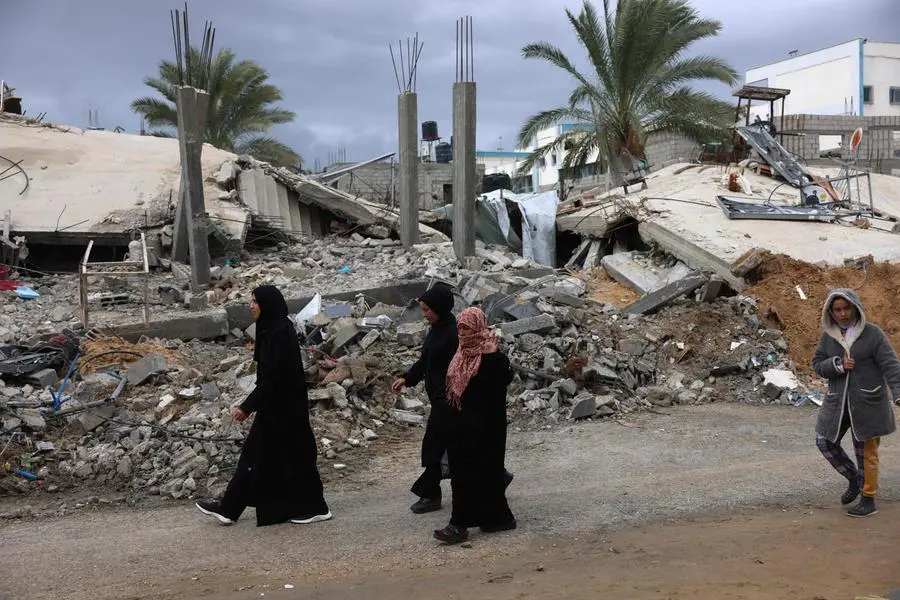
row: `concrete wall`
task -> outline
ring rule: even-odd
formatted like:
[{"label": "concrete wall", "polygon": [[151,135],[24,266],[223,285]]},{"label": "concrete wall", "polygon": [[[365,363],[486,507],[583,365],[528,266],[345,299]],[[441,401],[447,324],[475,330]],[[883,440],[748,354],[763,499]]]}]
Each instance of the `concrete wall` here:
[{"label": "concrete wall", "polygon": [[[745,82],[765,82],[758,85],[790,89],[791,93],[785,100],[784,114],[819,114],[828,115],[845,114],[852,104],[854,114],[860,114],[862,96],[863,44],[861,38],[770,64],[746,70]],[[755,103],[751,111],[751,119],[757,115],[764,119],[769,111],[769,103]],[[780,101],[775,108],[775,114],[780,115]]]},{"label": "concrete wall", "polygon": [[[393,198],[392,187],[392,169],[393,171],[393,192],[399,192],[398,174],[396,164],[386,163],[377,163],[359,168],[341,177],[336,183],[339,190],[377,202],[389,202]],[[431,210],[452,202],[453,167],[452,163],[419,163],[418,168],[419,192],[419,209]],[[479,183],[485,172],[485,165],[476,165],[477,177]],[[345,165],[338,164],[333,166],[335,170]]]},{"label": "concrete wall", "polygon": [[840,135],[844,156],[849,157],[849,137],[857,127],[863,128],[863,137],[859,152],[859,158],[863,165],[877,173],[892,174],[900,168],[900,116],[881,116],[867,117],[832,115],[790,115],[785,117],[782,131],[789,134],[780,140],[787,150],[802,157],[808,161],[814,162],[819,159],[820,142],[828,142]]},{"label": "concrete wall", "polygon": [[864,85],[870,88],[870,96],[871,102],[863,105],[863,116],[900,116],[900,103],[890,104],[890,87],[900,89],[900,43],[866,42],[864,46],[864,66],[863,73]]},{"label": "concrete wall", "polygon": [[679,135],[668,133],[649,136],[645,150],[648,161],[653,170],[658,170],[666,166],[679,162],[688,162],[699,146],[694,142]]}]

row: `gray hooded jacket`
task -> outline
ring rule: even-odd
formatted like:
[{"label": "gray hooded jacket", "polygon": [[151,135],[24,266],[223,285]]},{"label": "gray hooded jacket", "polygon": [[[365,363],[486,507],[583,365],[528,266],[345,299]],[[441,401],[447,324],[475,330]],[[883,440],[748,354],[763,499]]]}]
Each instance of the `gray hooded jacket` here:
[{"label": "gray hooded jacket", "polygon": [[[851,289],[837,288],[830,293],[823,306],[821,320],[822,334],[812,362],[815,372],[828,380],[828,393],[818,414],[816,432],[833,442],[837,441],[843,414],[848,403],[852,431],[856,440],[863,441],[890,434],[897,428],[891,400],[900,399],[900,363],[885,333],[876,325],[868,323],[859,297]],[[859,314],[858,321],[849,329],[846,339],[829,310],[833,300],[839,296],[855,306]],[[854,369],[847,371],[843,370],[843,358],[848,352],[855,362]]]}]

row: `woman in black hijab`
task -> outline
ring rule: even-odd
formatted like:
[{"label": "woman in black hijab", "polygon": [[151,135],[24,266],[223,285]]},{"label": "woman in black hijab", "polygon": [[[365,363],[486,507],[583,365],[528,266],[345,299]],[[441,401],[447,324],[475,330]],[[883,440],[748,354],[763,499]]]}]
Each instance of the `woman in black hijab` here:
[{"label": "woman in black hijab", "polygon": [[257,387],[234,412],[235,420],[242,421],[255,412],[256,416],[242,450],[236,471],[220,502],[197,502],[196,506],[201,512],[215,517],[224,524],[235,523],[247,506],[256,506],[257,526],[288,522],[305,524],[331,519],[332,515],[323,497],[323,488],[316,464],[317,450],[314,436],[309,421],[309,403],[300,349],[294,325],[288,317],[287,305],[281,293],[273,286],[263,285],[254,290],[250,308],[256,320],[256,341],[254,357],[257,363]]},{"label": "woman in black hijab", "polygon": [[431,404],[431,410],[422,444],[421,461],[425,470],[412,487],[412,492],[421,498],[410,507],[413,512],[418,514],[439,510],[441,506],[442,459],[446,450],[446,422],[449,409],[445,395],[445,382],[447,369],[456,351],[458,343],[456,321],[452,313],[454,302],[452,289],[447,284],[437,283],[426,291],[418,300],[423,316],[431,325],[423,345],[420,357],[393,385],[393,390],[398,393],[404,387],[413,387],[422,381]]}]

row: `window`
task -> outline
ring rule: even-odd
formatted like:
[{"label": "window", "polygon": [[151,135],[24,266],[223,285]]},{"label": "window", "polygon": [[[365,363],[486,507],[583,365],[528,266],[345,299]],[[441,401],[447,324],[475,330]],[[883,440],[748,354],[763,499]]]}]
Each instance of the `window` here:
[{"label": "window", "polygon": [[557,156],[556,154],[552,154],[551,157],[551,166],[556,166],[557,164]]},{"label": "window", "polygon": [[863,86],[863,102],[866,104],[873,104],[873,90],[872,86]]},{"label": "window", "polygon": [[547,164],[546,157],[542,157],[540,160],[539,164],[540,168],[546,168]]},{"label": "window", "polygon": [[890,104],[900,104],[900,87],[890,87],[890,93],[889,97],[890,101]]}]

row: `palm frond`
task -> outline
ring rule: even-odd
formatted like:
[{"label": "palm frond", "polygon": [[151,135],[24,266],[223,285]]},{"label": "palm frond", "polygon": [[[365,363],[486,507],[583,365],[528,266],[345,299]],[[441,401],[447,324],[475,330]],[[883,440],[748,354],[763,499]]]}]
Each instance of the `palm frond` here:
[{"label": "palm frond", "polygon": [[[235,61],[234,51],[226,48],[218,51],[211,61],[208,72],[202,75],[199,50],[191,47],[192,81],[198,82],[205,78],[209,100],[204,141],[226,150],[237,151],[241,148],[250,148],[261,155],[286,166],[296,166],[299,157],[289,148],[271,138],[262,136],[275,125],[294,121],[295,114],[275,105],[283,99],[281,90],[268,82],[269,74],[261,66],[250,60]],[[145,78],[144,83],[160,97],[141,97],[131,103],[132,110],[143,117],[150,126],[177,129],[176,92],[180,84],[177,66],[172,62],[163,60],[159,64],[157,75]]]},{"label": "palm frond", "polygon": [[298,168],[302,161],[301,156],[295,152],[291,148],[274,138],[265,136],[254,136],[240,141],[234,150],[240,154],[248,154],[261,161],[267,162],[275,166],[291,168]]}]

